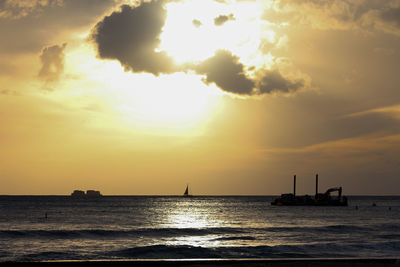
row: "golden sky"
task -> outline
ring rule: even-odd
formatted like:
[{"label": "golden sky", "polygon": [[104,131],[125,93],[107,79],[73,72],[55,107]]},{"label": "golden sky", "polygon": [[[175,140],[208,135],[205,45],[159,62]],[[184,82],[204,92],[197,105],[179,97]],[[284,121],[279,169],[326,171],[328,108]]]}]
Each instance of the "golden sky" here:
[{"label": "golden sky", "polygon": [[320,192],[334,186],[343,186],[345,194],[400,194],[400,1],[362,0],[269,0],[155,0],[151,1],[119,0],[0,0],[0,194],[69,194],[75,189],[99,189],[103,194],[180,195],[189,183],[193,194],[216,195],[266,195],[290,192],[293,174],[297,174],[298,194],[314,193],[314,174],[320,173]]}]

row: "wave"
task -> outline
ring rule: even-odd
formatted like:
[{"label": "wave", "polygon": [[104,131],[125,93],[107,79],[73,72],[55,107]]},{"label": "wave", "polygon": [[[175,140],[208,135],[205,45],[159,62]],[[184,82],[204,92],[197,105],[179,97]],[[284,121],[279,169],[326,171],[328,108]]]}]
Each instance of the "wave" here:
[{"label": "wave", "polygon": [[400,231],[400,224],[396,223],[397,224],[391,223],[386,223],[384,224],[377,225],[383,230],[392,231]]},{"label": "wave", "polygon": [[297,244],[269,246],[265,245],[255,246],[238,246],[206,247],[183,245],[167,245],[163,244],[144,246],[138,246],[125,248],[109,251],[104,250],[87,252],[78,250],[58,251],[45,250],[34,253],[29,253],[22,255],[0,255],[0,262],[4,260],[24,261],[67,260],[79,260],[126,259],[227,259],[250,258],[313,258],[374,257],[400,257],[400,241],[386,241],[388,242],[350,244],[340,243]]},{"label": "wave", "polygon": [[399,256],[399,250],[400,242],[383,242],[383,243],[364,245],[348,245],[331,243],[321,244],[285,245],[271,246],[216,247],[211,248],[179,245],[181,246],[158,245],[129,248],[108,253],[107,256],[114,258],[149,259],[155,259],[159,258],[170,259],[209,258],[317,258],[330,257],[334,258],[345,257],[368,257],[377,252],[377,246],[385,248],[380,250],[381,256]]},{"label": "wave", "polygon": [[214,239],[212,240],[217,241],[225,241],[242,240],[256,240],[257,238],[250,236],[231,236],[227,237],[222,237]]},{"label": "wave", "polygon": [[25,254],[27,255],[22,255],[14,259],[8,259],[11,261],[24,262],[35,261],[56,260],[83,260],[88,259],[78,253],[70,252],[50,251],[42,251],[44,252]]},{"label": "wave", "polygon": [[375,236],[378,238],[387,239],[391,240],[394,239],[399,239],[400,241],[400,234],[379,234]]},{"label": "wave", "polygon": [[[71,250],[63,252],[57,251],[43,251],[21,255],[14,258],[10,255],[6,258],[9,260],[19,261],[72,260],[131,259],[227,259],[250,258],[315,258],[372,257],[398,257],[400,249],[400,242],[383,242],[372,244],[353,244],[351,245],[331,243],[266,246],[242,246],[220,247],[202,247],[183,245],[162,245],[140,246],[121,249],[113,251],[101,251],[97,252],[93,251],[89,254]],[[0,262],[5,259],[0,256]]]},{"label": "wave", "polygon": [[254,228],[257,229],[261,229],[267,232],[332,232],[330,233],[339,232],[345,232],[364,231],[368,231],[372,229],[369,227],[350,225],[329,225],[327,226],[317,226],[309,227],[311,226],[297,227],[280,227],[258,228]]},{"label": "wave", "polygon": [[249,240],[254,240],[253,234],[267,234],[272,232],[277,233],[319,233],[324,232],[333,234],[338,233],[370,232],[372,228],[352,225],[332,225],[321,227],[277,227],[255,228],[222,227],[206,228],[143,228],[128,230],[115,230],[93,229],[56,230],[0,230],[0,238],[38,238],[42,239],[47,238],[72,239],[81,238],[89,239],[104,238],[123,238],[148,237],[159,238],[166,237],[189,236],[222,235],[221,240],[232,240],[236,239]]},{"label": "wave", "polygon": [[120,250],[109,253],[108,255],[112,257],[123,258],[141,258],[150,259],[163,258],[167,259],[196,258],[250,258],[273,257],[307,257],[303,253],[289,252],[277,247],[262,246],[250,247],[216,247],[210,248],[200,247],[181,245],[177,246],[163,245],[152,245],[154,246],[137,247]]},{"label": "wave", "polygon": [[147,228],[131,230],[109,230],[95,229],[73,230],[0,230],[0,237],[22,238],[59,238],[63,239],[84,238],[109,237],[111,238],[138,237],[142,236],[157,237],[192,236],[197,236],[219,234],[240,234],[244,232],[244,230],[237,228],[231,228],[226,228],[157,228],[153,229]]}]

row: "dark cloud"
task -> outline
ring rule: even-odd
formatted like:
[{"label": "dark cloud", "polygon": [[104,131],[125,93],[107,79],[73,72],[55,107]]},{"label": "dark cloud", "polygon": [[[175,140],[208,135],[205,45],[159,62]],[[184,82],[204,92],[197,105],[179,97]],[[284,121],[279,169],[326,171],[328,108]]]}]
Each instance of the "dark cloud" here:
[{"label": "dark cloud", "polygon": [[193,67],[197,73],[206,75],[205,82],[208,83],[215,83],[220,88],[225,91],[237,94],[245,95],[262,94],[269,94],[275,92],[292,93],[305,86],[305,81],[301,79],[293,81],[285,77],[277,70],[264,72],[264,73],[254,80],[249,78],[245,74],[245,66],[239,62],[239,58],[231,54],[231,52],[224,50],[218,50],[214,56],[202,62],[198,65]]},{"label": "dark cloud", "polygon": [[261,94],[269,93],[274,92],[278,92],[276,91],[287,93],[296,91],[304,86],[305,82],[301,80],[292,81],[282,76],[282,74],[277,70],[276,70],[265,73],[259,82],[258,85],[259,90]]},{"label": "dark cloud", "polygon": [[60,46],[56,45],[44,48],[41,53],[40,58],[42,65],[42,67],[39,73],[39,77],[47,81],[54,81],[58,79],[64,68],[64,50],[66,46],[66,42]]},{"label": "dark cloud", "polygon": [[124,4],[119,12],[114,12],[109,16],[104,17],[104,19],[96,25],[92,37],[97,45],[99,56],[108,59],[116,59],[128,70],[135,72],[148,72],[157,75],[161,73],[171,73],[177,71],[173,61],[165,52],[156,50],[160,42],[160,35],[165,22],[166,12],[161,1],[154,1],[150,2],[145,2],[135,8]]},{"label": "dark cloud", "polygon": [[225,23],[230,20],[235,20],[235,18],[233,14],[228,14],[230,15],[221,15],[215,18],[214,20],[214,24],[217,26],[221,26]]},{"label": "dark cloud", "polygon": [[229,51],[223,50],[218,50],[214,56],[204,61],[195,67],[196,72],[206,75],[205,82],[210,83],[214,83],[220,88],[225,91],[238,94],[252,94],[254,87],[254,82],[246,77],[244,73],[244,65],[239,62],[239,58],[233,55]]},{"label": "dark cloud", "polygon": [[395,23],[396,26],[399,27],[400,27],[400,6],[399,8],[395,8],[389,9],[386,10],[381,13],[381,18],[385,21]]},{"label": "dark cloud", "polygon": [[202,25],[201,21],[200,21],[196,19],[195,18],[192,22],[193,25],[198,28],[199,27]]},{"label": "dark cloud", "polygon": [[[215,55],[199,63],[177,66],[165,51],[157,51],[160,41],[160,35],[166,19],[166,11],[161,0],[160,1],[143,2],[138,6],[134,7],[126,5],[121,6],[121,9],[102,19],[94,28],[92,38],[97,45],[98,53],[101,58],[118,60],[128,71],[137,72],[147,72],[156,75],[163,73],[172,73],[192,69],[197,73],[205,75],[204,83],[214,83],[222,90],[232,93],[242,95],[265,94],[278,91],[287,93],[295,91],[304,85],[304,81],[297,81],[293,82],[283,77],[278,71],[268,72],[258,79],[253,80],[246,76],[246,71],[252,67],[245,66],[240,62],[238,57],[225,50],[218,50]],[[215,25],[221,25],[229,20],[234,20],[233,14],[219,16],[215,20]],[[194,26],[200,26],[201,22],[195,18],[192,22]]]}]

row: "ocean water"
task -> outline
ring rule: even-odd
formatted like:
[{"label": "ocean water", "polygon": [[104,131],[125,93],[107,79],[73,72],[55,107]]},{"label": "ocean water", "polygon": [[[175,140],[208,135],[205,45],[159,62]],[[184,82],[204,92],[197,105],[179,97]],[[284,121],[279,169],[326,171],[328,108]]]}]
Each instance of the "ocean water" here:
[{"label": "ocean water", "polygon": [[97,199],[75,199],[65,196],[0,196],[0,261],[84,260],[119,259],[161,259],[212,258],[287,258],[344,257],[400,257],[400,197],[349,197],[349,207],[279,207],[270,205],[273,196],[201,196],[190,198],[166,196],[107,196]]}]

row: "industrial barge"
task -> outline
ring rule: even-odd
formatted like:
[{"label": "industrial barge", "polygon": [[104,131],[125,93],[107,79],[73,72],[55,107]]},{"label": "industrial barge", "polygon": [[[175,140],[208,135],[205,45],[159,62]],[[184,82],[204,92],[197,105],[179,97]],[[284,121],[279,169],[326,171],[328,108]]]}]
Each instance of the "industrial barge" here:
[{"label": "industrial barge", "polygon": [[[271,205],[282,206],[348,206],[347,196],[342,196],[342,187],[337,187],[328,189],[325,193],[318,193],[318,174],[316,174],[316,187],[315,196],[303,195],[305,196],[296,196],[296,175],[294,175],[294,180],[293,193],[282,194],[280,197],[271,202]],[[331,192],[338,192],[338,196],[331,196]]]}]

